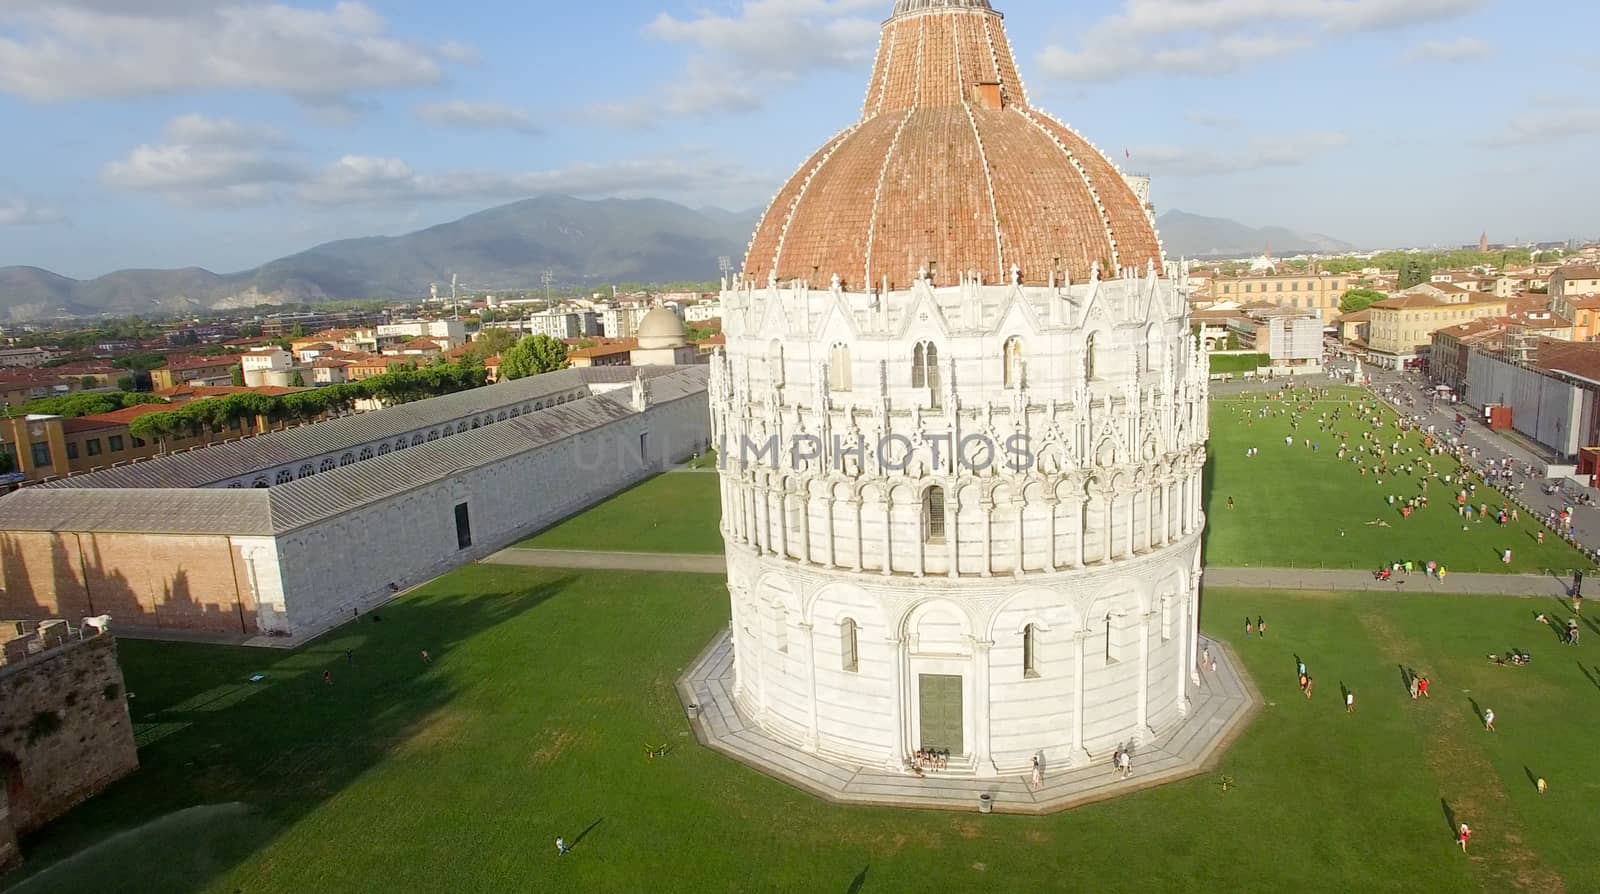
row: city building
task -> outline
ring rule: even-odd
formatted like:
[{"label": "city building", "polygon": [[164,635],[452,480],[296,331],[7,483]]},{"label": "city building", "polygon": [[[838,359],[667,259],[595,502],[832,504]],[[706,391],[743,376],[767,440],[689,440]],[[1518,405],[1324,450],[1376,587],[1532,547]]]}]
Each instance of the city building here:
[{"label": "city building", "polygon": [[458,319],[438,320],[415,320],[381,324],[376,327],[376,351],[386,351],[396,348],[413,339],[429,339],[446,351],[467,344],[466,323]]},{"label": "city building", "polygon": [[240,365],[240,357],[236,355],[213,356],[215,357],[174,355],[169,357],[166,366],[150,371],[153,390],[161,391],[192,382],[207,384],[231,384],[234,369]]},{"label": "city building", "polygon": [[1468,292],[1450,284],[1429,283],[1415,286],[1367,308],[1370,316],[1367,356],[1374,365],[1396,369],[1426,354],[1432,343],[1432,333],[1441,328],[1472,320],[1505,315],[1508,307],[1507,300]]},{"label": "city building", "polygon": [[573,368],[583,368],[609,366],[630,366],[632,361],[632,352],[637,346],[637,339],[623,339],[569,350],[567,356],[568,364]]},{"label": "city building", "polygon": [[637,346],[630,354],[630,364],[634,366],[693,365],[698,361],[698,352],[688,341],[686,329],[682,318],[666,307],[656,307],[648,312],[641,320],[637,329]]},{"label": "city building", "polygon": [[[1585,265],[1575,265],[1556,268],[1550,275],[1548,282],[1548,293],[1552,302],[1567,302],[1582,298],[1600,296],[1600,267]],[[1557,307],[1557,312],[1565,316],[1571,316]]]},{"label": "city building", "polygon": [[1509,408],[1513,429],[1546,450],[1551,458],[1561,463],[1575,463],[1581,450],[1600,445],[1600,344],[1541,339],[1537,344],[1528,363],[1518,363],[1480,346],[1469,351],[1467,377],[1461,399],[1477,409],[1493,406]]},{"label": "city building", "polygon": [[122,629],[175,629],[223,635],[311,636],[391,598],[396,591],[502,548],[708,446],[707,369],[658,367],[641,370],[566,370],[362,413],[23,488],[0,499],[0,619],[79,618],[109,612]]},{"label": "city building", "polygon": [[1325,316],[1330,316],[1337,311],[1341,298],[1347,290],[1359,287],[1350,275],[1274,273],[1233,277],[1219,276],[1211,278],[1210,295],[1213,299],[1230,300],[1243,304],[1255,302],[1268,302],[1278,306],[1296,309],[1314,309],[1323,311]]},{"label": "city building", "polygon": [[939,753],[942,777],[1024,778],[1036,756],[1053,769],[1109,760],[1118,744],[1152,742],[1181,723],[1198,696],[1198,599],[1208,361],[1192,339],[1181,266],[1168,268],[1141,199],[1112,162],[1077,133],[1028,104],[1000,16],[985,0],[899,0],[885,25],[861,120],[824,144],[779,192],[756,230],[740,274],[721,295],[726,352],[711,363],[712,428],[719,450],[731,613],[731,667],[722,678],[747,736],[851,769],[887,769],[911,779],[917,754]]},{"label": "city building", "polygon": [[49,362],[59,356],[58,352],[39,347],[20,348],[16,347],[5,347],[0,349],[0,367],[38,367]]}]

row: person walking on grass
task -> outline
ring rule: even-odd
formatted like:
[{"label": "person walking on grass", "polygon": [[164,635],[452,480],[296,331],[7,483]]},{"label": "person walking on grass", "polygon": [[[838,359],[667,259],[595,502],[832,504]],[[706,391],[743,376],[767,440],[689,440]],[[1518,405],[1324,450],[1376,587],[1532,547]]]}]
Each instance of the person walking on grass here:
[{"label": "person walking on grass", "polygon": [[570,849],[563,837],[558,836],[555,840],[558,856],[565,856]]},{"label": "person walking on grass", "polygon": [[1257,633],[1260,638],[1265,638],[1267,631],[1267,625],[1262,616],[1258,615],[1256,621]]},{"label": "person walking on grass", "polygon": [[1351,714],[1355,713],[1354,696],[1353,690],[1347,690],[1345,692],[1345,713]]},{"label": "person walking on grass", "polygon": [[1486,731],[1496,732],[1495,724],[1495,712],[1491,709],[1485,709],[1483,718]]}]

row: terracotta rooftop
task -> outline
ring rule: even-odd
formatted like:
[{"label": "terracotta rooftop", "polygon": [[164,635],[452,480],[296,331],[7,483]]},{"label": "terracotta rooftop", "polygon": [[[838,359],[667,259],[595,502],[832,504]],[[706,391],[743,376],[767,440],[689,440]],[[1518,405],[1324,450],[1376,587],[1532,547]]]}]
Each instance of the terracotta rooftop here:
[{"label": "terracotta rooftop", "polygon": [[776,195],[754,235],[742,270],[747,282],[804,279],[821,286],[837,275],[848,289],[907,288],[925,268],[938,285],[954,285],[965,272],[976,271],[988,283],[1005,282],[1015,264],[1025,283],[1039,285],[1064,274],[1083,282],[1096,264],[1108,272],[1163,260],[1156,234],[1137,196],[1111,161],[1076,132],[1030,106],[1000,16],[981,0],[902,0],[884,26],[861,120],[824,144]]},{"label": "terracotta rooftop", "polygon": [[166,368],[175,371],[233,366],[241,362],[238,355],[227,355],[225,356],[201,357],[169,357]]},{"label": "terracotta rooftop", "polygon": [[568,358],[577,357],[593,358],[604,356],[610,356],[623,353],[628,353],[637,348],[637,341],[629,339],[615,343],[599,345],[586,348],[575,349],[568,352]]},{"label": "terracotta rooftop", "polygon": [[63,432],[72,433],[110,428],[118,428],[127,426],[134,420],[149,413],[170,411],[175,408],[170,404],[162,403],[130,406],[122,409],[101,414],[88,415],[63,421]]},{"label": "terracotta rooftop", "polygon": [[1565,373],[1600,383],[1600,343],[1577,343],[1551,339],[1541,339],[1535,348],[1534,366],[1548,371]]}]

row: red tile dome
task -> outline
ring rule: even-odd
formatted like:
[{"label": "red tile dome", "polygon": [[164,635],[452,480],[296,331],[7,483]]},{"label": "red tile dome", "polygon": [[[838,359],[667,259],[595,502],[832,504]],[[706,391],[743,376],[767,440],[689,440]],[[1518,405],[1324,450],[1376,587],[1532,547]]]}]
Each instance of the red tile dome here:
[{"label": "red tile dome", "polygon": [[1162,260],[1160,244],[1140,199],[1109,160],[1073,130],[1029,106],[999,14],[984,0],[898,0],[891,18],[885,23],[861,120],[819,149],[778,193],[754,234],[743,268],[747,281],[804,280],[820,285],[837,275],[848,290],[904,289],[925,269],[939,285],[953,285],[964,272],[977,271],[986,283],[1004,282],[1014,265],[1026,284],[1042,285],[1065,274],[1080,282],[1099,264],[1103,273]]}]

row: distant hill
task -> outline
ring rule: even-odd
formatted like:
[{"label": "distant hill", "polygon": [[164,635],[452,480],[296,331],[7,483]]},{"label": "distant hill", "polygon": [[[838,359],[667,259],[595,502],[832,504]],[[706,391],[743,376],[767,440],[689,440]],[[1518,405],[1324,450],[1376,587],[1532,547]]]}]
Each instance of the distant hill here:
[{"label": "distant hill", "polygon": [[375,237],[332,242],[240,273],[218,274],[201,269],[121,271],[84,282],[31,267],[0,268],[0,314],[17,321],[62,314],[141,313],[191,313],[199,310],[248,308],[256,305],[373,298],[396,299],[425,296],[430,283],[447,283],[452,272],[476,289],[535,288],[548,268],[562,285],[634,282],[706,281],[717,278],[719,256],[741,258],[760,211],[696,210],[661,200],[581,200],[563,196],[544,196],[497,207],[448,223],[398,237]]},{"label": "distant hill", "polygon": [[[31,267],[0,267],[0,318],[23,321],[61,315],[176,314],[334,300],[418,298],[426,294],[430,283],[448,283],[452,272],[473,289],[537,288],[547,268],[561,285],[714,280],[719,274],[717,259],[724,255],[739,263],[762,210],[732,212],[715,208],[693,209],[659,199],[586,201],[551,195],[515,202],[402,236],[362,238],[327,243],[248,271],[220,275],[200,268],[120,271],[83,282]],[[1279,227],[1254,229],[1233,221],[1171,211],[1158,220],[1169,257],[1253,256],[1269,244],[1276,255],[1350,250],[1352,246],[1325,236],[1301,234]]]},{"label": "distant hill", "polygon": [[1274,256],[1288,256],[1305,253],[1329,254],[1351,251],[1357,247],[1321,234],[1302,234],[1283,227],[1253,228],[1229,219],[1206,217],[1175,210],[1160,215],[1157,222],[1168,257],[1184,256],[1194,258],[1237,257],[1260,255],[1269,245]]}]

